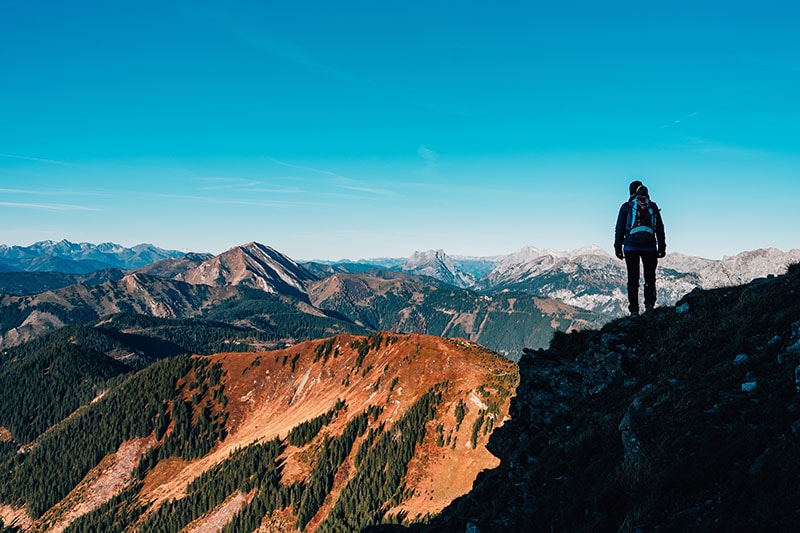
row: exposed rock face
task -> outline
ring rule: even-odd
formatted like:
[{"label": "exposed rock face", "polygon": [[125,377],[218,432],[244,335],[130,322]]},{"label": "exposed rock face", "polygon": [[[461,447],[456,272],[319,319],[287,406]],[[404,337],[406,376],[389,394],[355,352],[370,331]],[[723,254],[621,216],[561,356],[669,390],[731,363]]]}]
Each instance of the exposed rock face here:
[{"label": "exposed rock face", "polygon": [[[525,247],[520,252],[507,256],[488,274],[476,282],[475,288],[486,291],[514,290],[557,299],[574,306],[618,317],[627,313],[627,276],[624,263],[598,247],[592,246],[569,252],[562,252]],[[712,260],[672,253],[659,261],[657,277],[658,305],[666,306],[673,305],[682,297],[696,288],[710,289],[731,286],[749,282],[756,278],[785,273],[789,265],[800,261],[800,249],[784,252],[774,249],[760,249],[717,260]]]},{"label": "exposed rock face", "polygon": [[783,277],[760,279],[741,287],[692,292],[681,302],[682,314],[668,308],[610,323],[601,330],[557,335],[549,350],[529,351],[519,362],[521,381],[511,407],[511,420],[494,434],[488,446],[501,460],[501,466],[480,476],[471,493],[455,502],[429,524],[411,527],[413,531],[547,531],[623,531],[794,530],[800,495],[794,488],[800,483],[800,398],[797,378],[800,359],[800,267],[795,266]]},{"label": "exposed rock face", "polygon": [[452,259],[442,250],[431,250],[424,252],[416,252],[409,258],[407,262],[400,266],[401,270],[415,275],[432,277],[439,280],[455,286],[463,288],[468,287],[474,284],[476,280],[475,276],[458,269]]},{"label": "exposed rock face", "polygon": [[117,281],[110,281],[93,286],[78,284],[32,296],[5,296],[0,301],[8,309],[16,309],[21,316],[19,325],[11,328],[4,334],[0,330],[0,348],[9,348],[47,332],[55,330],[67,324],[86,323],[108,315],[123,312],[165,318],[180,318],[193,315],[214,304],[231,297],[237,290],[230,288],[214,288],[203,285],[196,285],[134,273],[125,276]]},{"label": "exposed rock face", "polygon": [[28,316],[19,326],[11,329],[4,334],[6,335],[0,335],[0,348],[5,348],[21,344],[43,333],[63,327],[64,323],[55,315],[37,310],[33,310]]},{"label": "exposed rock face", "polygon": [[178,275],[177,279],[193,284],[217,286],[242,286],[254,288],[273,293],[289,293],[297,295],[305,295],[304,283],[317,278],[289,258],[269,247],[256,243],[250,243],[243,246],[233,248],[222,254],[206,261],[186,272]]}]

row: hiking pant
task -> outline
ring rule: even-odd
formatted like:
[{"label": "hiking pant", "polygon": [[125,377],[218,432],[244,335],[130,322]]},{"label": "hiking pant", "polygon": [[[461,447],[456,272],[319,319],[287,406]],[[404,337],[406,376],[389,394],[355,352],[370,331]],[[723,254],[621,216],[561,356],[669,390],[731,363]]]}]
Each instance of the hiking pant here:
[{"label": "hiking pant", "polygon": [[624,255],[627,268],[628,280],[627,287],[630,312],[639,312],[639,306],[638,299],[640,276],[640,260],[643,267],[644,281],[644,301],[646,307],[654,307],[656,299],[656,268],[658,260],[658,256],[656,251],[629,251],[625,250]]}]

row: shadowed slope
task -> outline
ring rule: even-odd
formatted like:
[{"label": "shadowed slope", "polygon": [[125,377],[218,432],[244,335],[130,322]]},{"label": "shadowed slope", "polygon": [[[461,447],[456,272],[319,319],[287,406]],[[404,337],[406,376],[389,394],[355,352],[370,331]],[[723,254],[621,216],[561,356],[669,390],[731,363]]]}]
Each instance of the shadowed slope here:
[{"label": "shadowed slope", "polygon": [[520,362],[521,381],[512,404],[512,420],[493,435],[488,448],[502,460],[498,468],[480,476],[472,491],[449,507],[429,525],[412,527],[413,531],[464,531],[469,523],[477,531],[694,531],[795,530],[800,500],[800,469],[796,460],[800,451],[800,384],[796,380],[800,367],[800,267],[794,266],[785,276],[757,280],[745,286],[690,293],[674,308],[664,308],[635,319],[621,319],[599,330],[557,336],[549,349],[529,352]]}]

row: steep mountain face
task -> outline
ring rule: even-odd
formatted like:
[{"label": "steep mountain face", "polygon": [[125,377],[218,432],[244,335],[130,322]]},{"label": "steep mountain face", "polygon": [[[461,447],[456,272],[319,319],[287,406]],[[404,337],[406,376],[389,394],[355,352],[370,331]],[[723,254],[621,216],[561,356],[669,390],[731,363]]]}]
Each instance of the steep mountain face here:
[{"label": "steep mountain face", "polygon": [[193,285],[137,274],[130,274],[117,281],[112,281],[93,286],[80,284],[31,296],[5,296],[0,301],[4,326],[0,332],[0,349],[15,346],[43,334],[68,324],[86,323],[114,313],[131,313],[157,317],[177,318],[191,316],[208,307],[212,302],[230,299],[235,293],[230,289],[212,291],[210,287]]},{"label": "steep mountain face", "polygon": [[158,362],[109,388],[37,440],[21,455],[12,441],[0,449],[0,461],[5,473],[0,479],[0,515],[7,524],[13,520],[26,531],[57,531],[69,525],[72,531],[109,531],[113,524],[147,531],[188,530],[198,526],[219,531],[224,525],[231,531],[356,531],[389,517],[417,518],[437,512],[468,490],[481,470],[497,467],[497,460],[484,448],[492,432],[506,423],[510,399],[518,380],[516,365],[473,343],[424,336],[378,333],[363,337],[345,335],[304,343],[282,351],[239,354],[225,353],[207,357],[176,357]]},{"label": "steep mountain face", "polygon": [[574,306],[613,316],[619,313],[620,303],[626,299],[624,291],[626,280],[624,265],[616,264],[608,254],[596,247],[586,248],[573,252],[564,252],[542,251],[532,247],[526,247],[518,253],[509,256],[499,263],[495,269],[477,283],[476,288],[487,292],[510,291],[518,291],[556,299]]},{"label": "steep mountain face", "polygon": [[196,267],[176,276],[177,279],[196,285],[227,286],[241,286],[254,288],[272,293],[291,294],[298,296],[305,295],[304,284],[317,278],[315,276],[284,255],[267,246],[256,243],[250,243],[242,246],[235,247],[222,254],[205,261]]},{"label": "steep mountain face", "polygon": [[660,261],[660,266],[665,269],[669,269],[679,272],[696,274],[700,288],[710,289],[745,284],[755,279],[772,275],[776,276],[785,273],[790,265],[800,262],[800,249],[795,249],[785,252],[772,248],[748,251],[716,261],[690,257],[679,254],[670,254]]},{"label": "steep mountain face", "polygon": [[135,269],[165,258],[183,256],[183,252],[162,249],[150,244],[141,244],[128,248],[112,243],[102,243],[98,245],[87,243],[73,243],[67,240],[57,241],[41,241],[29,246],[12,246],[0,245],[0,260],[17,270],[24,271],[55,271],[69,273],[83,273],[110,268]]},{"label": "steep mountain face", "polygon": [[[559,300],[574,306],[605,314],[612,317],[627,314],[627,276],[624,263],[597,247],[589,247],[570,252],[556,252],[527,247],[518,253],[508,256],[491,272],[476,283],[475,289],[488,292],[513,290]],[[772,249],[747,252],[720,260],[710,260],[671,254],[660,261],[657,275],[658,305],[670,306],[695,288],[717,288],[748,282],[759,277],[784,273],[789,265],[800,260],[800,250],[785,252]]]},{"label": "steep mountain face", "polygon": [[442,250],[430,250],[425,252],[416,252],[403,264],[399,268],[403,271],[414,275],[431,277],[457,287],[463,288],[468,287],[474,284],[476,280],[474,276],[466,272],[457,269],[452,259]]},{"label": "steep mountain face", "polygon": [[450,256],[453,263],[458,270],[472,277],[476,280],[484,277],[496,267],[502,260],[503,256],[476,257],[464,256],[456,256]]},{"label": "steep mountain face", "polygon": [[[170,320],[212,320],[249,331],[251,340],[241,344],[241,349],[283,346],[302,340],[344,332],[364,332],[363,328],[314,308],[303,299],[235,286],[212,287],[207,285],[196,285],[133,272],[118,280],[92,286],[80,284],[38,294],[25,296],[0,296],[0,349],[10,348],[67,325],[92,323],[115,314],[143,317],[138,322],[147,323],[146,318],[160,318]],[[131,326],[137,330],[144,329],[143,334],[163,338],[158,329],[179,327],[174,323],[170,325],[163,324],[153,332],[144,326]],[[204,329],[204,324],[189,321],[180,324],[180,330]],[[238,341],[239,335],[227,331],[230,342]]]},{"label": "steep mountain face", "polygon": [[549,343],[553,330],[564,331],[600,325],[606,321],[604,317],[557,302],[519,293],[507,293],[484,295],[443,283],[431,283],[414,276],[388,271],[376,271],[368,274],[336,274],[308,286],[310,301],[318,308],[332,311],[370,329],[423,333],[447,337],[463,337],[479,343],[512,359],[518,357],[523,347],[543,347]]},{"label": "steep mountain face", "polygon": [[548,350],[528,351],[520,361],[520,384],[511,406],[511,420],[492,436],[488,448],[501,459],[500,467],[480,475],[472,491],[455,502],[429,523],[406,528],[384,527],[369,531],[648,531],[795,531],[800,500],[800,464],[796,460],[800,451],[800,266],[795,265],[783,276],[756,280],[745,286],[693,292],[681,300],[675,308],[661,308],[640,317],[617,320],[599,330],[557,335]]}]

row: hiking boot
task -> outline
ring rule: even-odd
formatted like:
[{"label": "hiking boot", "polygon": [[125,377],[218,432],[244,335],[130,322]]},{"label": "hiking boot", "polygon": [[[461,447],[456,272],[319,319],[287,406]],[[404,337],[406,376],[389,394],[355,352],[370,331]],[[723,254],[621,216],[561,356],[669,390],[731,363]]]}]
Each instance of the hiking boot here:
[{"label": "hiking boot", "polygon": [[645,307],[645,312],[649,312],[648,313],[654,310],[655,306],[654,304],[646,304]]},{"label": "hiking boot", "polygon": [[639,316],[639,311],[637,310],[635,311],[631,311],[630,314],[631,317],[635,317]]}]

